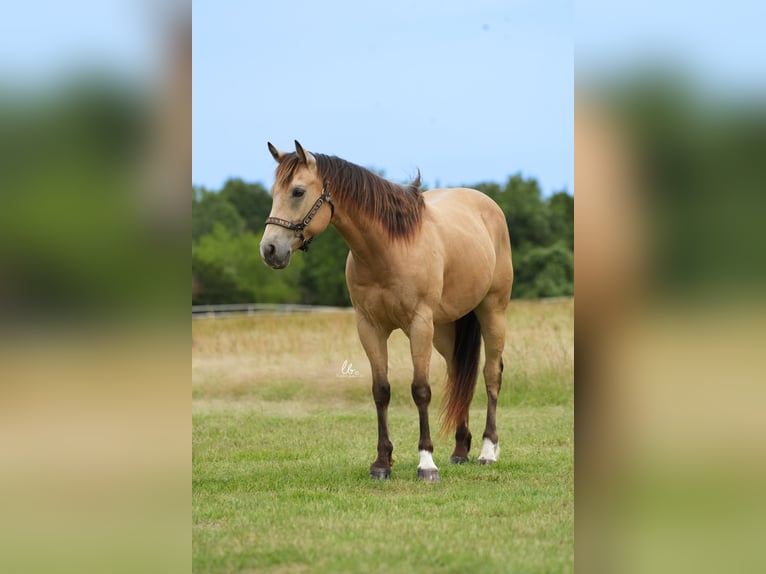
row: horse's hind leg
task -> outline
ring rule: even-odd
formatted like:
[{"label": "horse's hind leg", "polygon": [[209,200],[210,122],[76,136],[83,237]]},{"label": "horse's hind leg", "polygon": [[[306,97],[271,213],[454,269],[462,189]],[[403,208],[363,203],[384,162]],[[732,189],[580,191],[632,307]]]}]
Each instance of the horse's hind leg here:
[{"label": "horse's hind leg", "polygon": [[[445,359],[447,366],[447,374],[448,378],[454,378],[454,367],[452,361],[455,337],[455,322],[444,324],[436,325],[434,335],[434,346],[437,350]],[[470,450],[472,437],[469,427],[468,413],[466,413],[465,420],[460,423],[455,434],[455,448],[450,458],[450,463],[463,463],[468,462],[468,455]]]},{"label": "horse's hind leg", "polygon": [[502,355],[505,343],[505,306],[489,306],[486,301],[475,311],[481,324],[483,337],[485,345],[485,358],[484,375],[488,400],[486,425],[483,435],[482,449],[479,458],[480,464],[488,464],[496,462],[499,454],[499,447],[496,420],[497,401],[502,383],[503,360]]}]

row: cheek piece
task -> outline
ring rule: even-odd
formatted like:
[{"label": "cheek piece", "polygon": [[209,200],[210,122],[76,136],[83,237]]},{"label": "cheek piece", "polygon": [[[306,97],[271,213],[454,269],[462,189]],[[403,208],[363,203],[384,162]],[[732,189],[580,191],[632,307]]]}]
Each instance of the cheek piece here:
[{"label": "cheek piece", "polygon": [[320,196],[300,223],[295,223],[281,218],[273,217],[268,217],[265,221],[265,225],[272,224],[277,225],[288,229],[295,232],[301,240],[302,243],[299,249],[303,251],[307,251],[311,242],[314,238],[305,239],[303,231],[310,223],[325,202],[331,207],[331,219],[334,214],[334,205],[327,190],[326,184]]}]

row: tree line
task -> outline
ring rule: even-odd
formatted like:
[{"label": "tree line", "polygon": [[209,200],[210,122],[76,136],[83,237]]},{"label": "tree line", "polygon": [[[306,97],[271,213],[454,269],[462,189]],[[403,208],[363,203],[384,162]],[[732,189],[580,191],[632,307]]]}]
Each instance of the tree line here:
[{"label": "tree line", "polygon": [[[193,185],[192,215],[192,304],[249,303],[297,303],[340,306],[350,305],[345,279],[345,264],[348,247],[332,225],[313,242],[310,251],[293,258],[286,269],[277,272],[264,265],[260,258],[259,245],[271,207],[271,196],[263,185],[233,178],[226,181],[221,190],[210,190]],[[564,189],[544,198],[537,180],[516,174],[509,177],[505,184],[481,183],[472,186],[495,200],[504,212],[510,233],[515,275],[512,298],[533,298],[574,295],[574,198]]]}]

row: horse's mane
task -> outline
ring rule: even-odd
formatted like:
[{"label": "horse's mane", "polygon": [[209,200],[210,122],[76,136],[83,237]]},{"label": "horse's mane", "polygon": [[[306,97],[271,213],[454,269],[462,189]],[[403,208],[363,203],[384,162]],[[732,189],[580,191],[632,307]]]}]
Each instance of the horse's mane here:
[{"label": "horse's mane", "polygon": [[[318,173],[332,198],[342,204],[352,217],[361,215],[381,224],[391,239],[410,239],[420,227],[424,205],[424,200],[419,190],[420,184],[420,174],[410,185],[400,185],[389,181],[364,168],[337,157],[320,154],[313,154],[316,159]],[[278,167],[276,175],[278,184],[282,186],[288,185],[295,171],[301,164],[297,154],[291,152],[283,158]]]}]

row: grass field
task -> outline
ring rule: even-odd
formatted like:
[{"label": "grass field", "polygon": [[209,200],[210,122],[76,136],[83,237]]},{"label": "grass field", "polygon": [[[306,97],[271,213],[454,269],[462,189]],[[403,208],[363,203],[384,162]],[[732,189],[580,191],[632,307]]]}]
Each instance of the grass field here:
[{"label": "grass field", "polygon": [[[367,470],[375,456],[376,420],[371,394],[369,367],[356,335],[352,313],[305,314],[201,320],[192,323],[193,499],[193,564],[195,572],[568,572],[574,567],[573,393],[573,300],[542,302],[513,302],[509,307],[504,382],[497,411],[501,454],[496,466],[477,465],[487,395],[480,380],[471,413],[474,448],[470,464],[449,465],[452,440],[435,440],[434,458],[441,471],[441,482],[433,484],[416,481],[418,427],[416,410],[409,393],[411,370],[407,339],[397,331],[389,344],[391,386],[390,428],[396,462],[389,482],[372,481]],[[431,372],[436,419],[446,368],[435,352]]]}]

